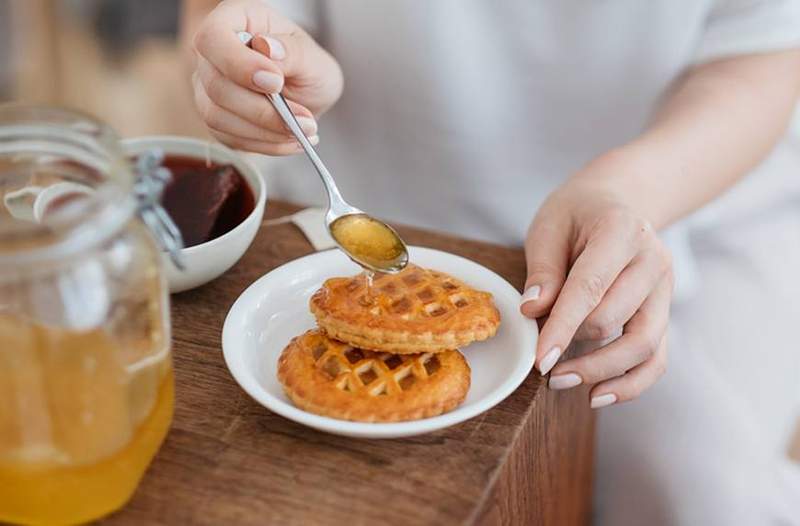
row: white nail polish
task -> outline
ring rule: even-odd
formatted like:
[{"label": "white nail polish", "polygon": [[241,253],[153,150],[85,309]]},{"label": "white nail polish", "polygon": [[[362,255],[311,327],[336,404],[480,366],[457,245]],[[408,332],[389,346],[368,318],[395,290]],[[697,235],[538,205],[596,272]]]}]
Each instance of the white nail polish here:
[{"label": "white nail polish", "polygon": [[311,137],[310,136],[309,141],[311,144],[316,146],[319,142],[319,136],[317,135],[315,135]]},{"label": "white nail polish", "polygon": [[286,57],[286,53],[285,48],[282,43],[278,40],[272,37],[266,37],[266,41],[268,42],[269,46],[269,58],[276,60],[281,60]]},{"label": "white nail polish", "polygon": [[318,127],[315,119],[307,117],[299,116],[301,117],[296,117],[296,119],[301,128],[308,138],[316,135]]},{"label": "white nail polish", "polygon": [[520,305],[530,301],[536,300],[540,297],[541,289],[541,285],[534,285],[529,287],[525,291],[521,297],[520,301]]},{"label": "white nail polish", "polygon": [[554,366],[558,360],[560,356],[562,351],[559,347],[553,347],[545,356],[540,362],[539,367],[541,374],[544,375],[548,373]]},{"label": "white nail polish", "polygon": [[254,84],[262,90],[268,93],[273,93],[280,92],[283,86],[283,79],[280,75],[266,71],[257,71],[252,78]]},{"label": "white nail polish", "polygon": [[594,409],[605,407],[614,404],[617,400],[617,396],[612,393],[609,393],[597,396],[596,396],[591,399],[591,408]]},{"label": "white nail polish", "polygon": [[572,373],[551,376],[548,384],[549,388],[555,390],[568,389],[580,385],[582,382],[582,378],[578,374]]}]

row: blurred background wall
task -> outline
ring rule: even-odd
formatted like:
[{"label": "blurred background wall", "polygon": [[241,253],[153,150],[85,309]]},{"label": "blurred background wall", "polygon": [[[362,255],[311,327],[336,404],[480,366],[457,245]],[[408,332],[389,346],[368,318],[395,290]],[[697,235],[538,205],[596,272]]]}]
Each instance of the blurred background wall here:
[{"label": "blurred background wall", "polygon": [[193,106],[188,60],[178,41],[180,0],[0,0],[0,101],[22,101],[60,105],[89,112],[112,126],[123,136],[163,133],[207,137]]}]

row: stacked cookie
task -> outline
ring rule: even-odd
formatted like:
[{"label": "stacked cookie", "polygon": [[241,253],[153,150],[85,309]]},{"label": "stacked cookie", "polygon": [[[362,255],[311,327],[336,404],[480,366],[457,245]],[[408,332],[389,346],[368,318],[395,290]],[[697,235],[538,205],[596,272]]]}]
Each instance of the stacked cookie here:
[{"label": "stacked cookie", "polygon": [[278,377],[290,399],[300,408],[318,414],[340,419],[371,422],[392,422],[430,417],[452,410],[464,400],[470,384],[470,368],[458,348],[494,336],[501,320],[490,293],[478,291],[449,275],[410,264],[399,274],[378,274],[373,279],[365,273],[352,277],[329,279],[311,298],[310,307],[320,327],[293,339],[283,351],[279,360]]}]

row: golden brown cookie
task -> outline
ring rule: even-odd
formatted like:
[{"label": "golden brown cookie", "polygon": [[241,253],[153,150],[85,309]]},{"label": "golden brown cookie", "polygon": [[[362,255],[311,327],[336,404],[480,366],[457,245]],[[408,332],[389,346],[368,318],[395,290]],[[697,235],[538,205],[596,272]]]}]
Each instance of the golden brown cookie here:
[{"label": "golden brown cookie", "polygon": [[395,353],[437,352],[463,347],[473,342],[486,339],[494,335],[500,323],[500,316],[490,293],[476,290],[449,275],[409,264],[402,272],[392,275],[376,273],[372,285],[368,287],[368,276],[363,273],[353,277],[328,279],[310,300],[310,308],[320,326],[332,337],[357,347]]},{"label": "golden brown cookie", "polygon": [[324,332],[315,329],[293,339],[281,354],[278,364],[278,377],[287,395],[297,407],[310,412],[339,419],[368,422],[391,422],[427,418],[452,410],[464,400],[470,385],[470,369],[464,357],[455,349],[435,354],[396,355],[359,349],[327,337]]}]

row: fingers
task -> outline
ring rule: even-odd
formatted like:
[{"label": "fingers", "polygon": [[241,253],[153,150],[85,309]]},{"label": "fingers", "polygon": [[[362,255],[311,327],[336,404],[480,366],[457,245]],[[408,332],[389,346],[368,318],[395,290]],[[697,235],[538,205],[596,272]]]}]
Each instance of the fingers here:
[{"label": "fingers", "polygon": [[[228,1],[219,4],[206,18],[193,39],[197,55],[196,68],[195,99],[202,116],[214,136],[231,146],[258,152],[281,155],[299,151],[288,129],[263,95],[280,92],[285,96],[303,131],[315,145],[318,140],[315,115],[323,114],[342,94],[343,78],[338,63],[305,32],[292,22],[260,2]],[[237,35],[242,30],[254,35],[251,48],[243,44]]]},{"label": "fingers", "polygon": [[611,286],[599,304],[582,323],[575,336],[576,340],[604,340],[619,335],[623,327],[634,315],[664,276],[669,272],[671,265],[671,258],[667,249],[656,241],[651,248],[645,250],[635,257],[628,267],[624,269]]},{"label": "fingers", "polygon": [[208,15],[194,38],[194,45],[198,54],[209,62],[226,77],[238,85],[248,89],[266,93],[280,92],[284,83],[284,76],[282,70],[266,56],[245,46],[237,36],[237,32],[246,30],[248,26],[247,14],[240,9],[222,4]]},{"label": "fingers", "polygon": [[307,34],[301,31],[295,31],[287,34],[278,34],[272,33],[268,35],[260,34],[255,35],[251,43],[254,50],[276,61],[286,77],[304,76],[315,67],[308,57],[313,54],[318,46]]},{"label": "fingers", "polygon": [[288,99],[305,102],[316,113],[322,113],[341,95],[343,83],[343,75],[337,62],[306,33],[299,28],[287,33],[256,34],[251,43],[254,50],[272,59],[281,69],[286,79],[285,86],[282,92]]},{"label": "fingers", "polygon": [[[215,68],[210,62],[201,58],[197,65],[195,88],[196,103],[204,120],[209,127],[228,133],[254,139],[270,140],[276,142],[284,141],[290,136],[290,132],[265,96],[238,85]],[[297,117],[303,131],[310,137],[316,135],[318,126],[310,110],[292,101],[288,101],[290,107]],[[222,115],[232,114],[238,117],[233,125],[233,119],[227,118],[223,121]],[[247,126],[241,121],[245,121],[252,126]],[[220,113],[217,108],[226,111]]]},{"label": "fingers", "polygon": [[201,117],[208,128],[214,131],[222,132],[248,139],[277,143],[290,141],[289,134],[283,130],[279,133],[255,125],[232,112],[220,106],[210,99],[196,73],[193,77],[195,104]]},{"label": "fingers", "polygon": [[234,149],[247,151],[274,156],[281,156],[294,154],[303,150],[297,141],[282,143],[272,143],[248,139],[214,130],[210,130],[211,134],[222,143]]},{"label": "fingers", "polygon": [[632,400],[636,398],[644,391],[653,385],[666,372],[667,362],[667,338],[665,334],[652,358],[632,369],[623,375],[597,385],[590,391],[591,403],[591,408],[599,408],[618,403]]},{"label": "fingers", "polygon": [[566,278],[570,255],[569,236],[564,233],[564,228],[547,220],[547,214],[542,214],[533,222],[526,238],[525,249],[527,268],[527,278],[520,306],[521,314],[531,318],[540,318],[546,315],[552,306]]},{"label": "fingers", "polygon": [[611,285],[620,273],[634,257],[639,247],[632,237],[627,235],[627,230],[615,228],[608,228],[598,232],[594,237],[589,239],[584,249],[573,265],[550,312],[549,319],[542,329],[537,350],[537,366],[543,375],[552,368],[587,316],[597,307]]},{"label": "fingers", "polygon": [[668,323],[672,283],[670,276],[665,276],[625,327],[625,331],[622,336],[609,344],[591,353],[560,363],[554,367],[549,380],[549,386],[554,389],[570,388],[582,383],[594,384],[619,377],[652,359],[656,355],[664,336]]}]

